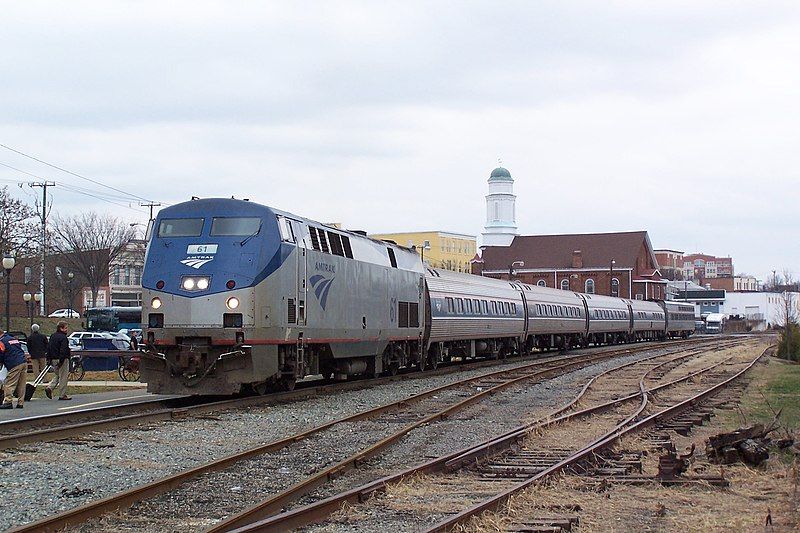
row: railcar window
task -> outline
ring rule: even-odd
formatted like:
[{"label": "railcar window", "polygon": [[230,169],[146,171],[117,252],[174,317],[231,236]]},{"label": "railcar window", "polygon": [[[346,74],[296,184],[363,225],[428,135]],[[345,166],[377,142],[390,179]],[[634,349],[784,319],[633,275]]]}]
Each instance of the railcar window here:
[{"label": "railcar window", "polygon": [[409,302],[398,302],[398,326],[401,328],[407,328],[409,325]]},{"label": "railcar window", "polygon": [[482,300],[482,302],[483,314],[488,315],[489,313],[488,305],[488,301],[486,300]]},{"label": "railcar window", "polygon": [[309,226],[309,233],[311,240],[312,244],[312,248],[317,251],[321,251],[321,248],[317,231],[317,228],[313,226]]},{"label": "railcar window", "polygon": [[296,239],[290,222],[285,218],[281,216],[278,216],[277,219],[280,233],[281,237],[284,242],[288,242],[295,243]]},{"label": "railcar window", "polygon": [[470,299],[466,299],[465,302],[466,307],[466,311],[470,314],[472,314],[473,310],[472,305],[472,300]]},{"label": "railcar window", "polygon": [[341,237],[342,241],[343,249],[345,257],[352,259],[353,255],[349,237],[347,236],[342,235]]},{"label": "railcar window", "polygon": [[158,233],[158,237],[197,237],[201,235],[204,222],[203,218],[190,219],[162,219],[159,224]]},{"label": "railcar window", "polygon": [[536,311],[537,315],[541,316],[542,315],[541,304],[536,304]]},{"label": "railcar window", "polygon": [[517,313],[516,303],[512,303],[511,305],[512,311],[512,313],[515,317]]},{"label": "railcar window", "polygon": [[260,232],[261,226],[261,219],[258,217],[213,217],[210,234],[212,236],[247,236],[256,235]]},{"label": "railcar window", "polygon": [[455,299],[456,303],[456,309],[458,314],[463,314],[464,311],[463,300],[462,298],[457,298]]},{"label": "railcar window", "polygon": [[496,301],[492,301],[492,313],[493,315],[497,315],[498,314],[497,303]]},{"label": "railcar window", "polygon": [[331,248],[331,252],[335,255],[344,256],[344,250],[342,244],[341,236],[337,233],[326,231],[327,235]]},{"label": "railcar window", "polygon": [[331,253],[330,250],[329,244],[328,244],[325,231],[321,229],[318,229],[318,234],[320,245],[322,249],[322,252],[327,253]]},{"label": "railcar window", "polygon": [[447,304],[448,312],[452,314],[454,311],[454,303],[453,298],[449,297],[445,298]]},{"label": "railcar window", "polygon": [[476,299],[473,300],[474,304],[475,312],[477,314],[481,314],[481,307],[480,300]]},{"label": "railcar window", "polygon": [[390,261],[391,266],[395,268],[397,267],[397,262],[395,254],[393,249],[388,247],[387,246],[387,250]]},{"label": "railcar window", "polygon": [[409,305],[409,327],[418,328],[419,326],[419,308],[418,310],[419,304],[416,302],[411,302]]}]

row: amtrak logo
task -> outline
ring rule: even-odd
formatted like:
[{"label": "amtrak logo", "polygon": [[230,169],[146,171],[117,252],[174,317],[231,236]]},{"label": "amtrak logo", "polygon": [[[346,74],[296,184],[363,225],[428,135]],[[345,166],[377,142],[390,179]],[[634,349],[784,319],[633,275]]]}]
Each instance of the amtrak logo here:
[{"label": "amtrak logo", "polygon": [[181,261],[179,261],[183,264],[191,267],[195,269],[199,269],[206,264],[212,261],[213,257],[207,258],[209,257],[191,257]]},{"label": "amtrak logo", "polygon": [[335,278],[336,277],[328,279],[321,275],[315,275],[309,278],[309,281],[313,289],[315,294],[318,299],[323,310],[326,309],[328,294],[329,294],[330,287]]}]

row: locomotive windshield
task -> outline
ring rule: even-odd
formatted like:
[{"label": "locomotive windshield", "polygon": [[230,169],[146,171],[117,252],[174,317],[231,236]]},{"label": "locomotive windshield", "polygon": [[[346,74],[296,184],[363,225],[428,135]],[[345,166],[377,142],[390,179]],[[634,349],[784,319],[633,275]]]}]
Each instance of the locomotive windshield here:
[{"label": "locomotive windshield", "polygon": [[257,217],[233,217],[229,218],[213,217],[210,236],[249,236],[257,234],[260,230],[261,222],[261,218]]},{"label": "locomotive windshield", "polygon": [[158,232],[158,237],[197,237],[201,235],[203,227],[204,219],[200,218],[196,218],[187,219],[164,219],[160,221]]}]

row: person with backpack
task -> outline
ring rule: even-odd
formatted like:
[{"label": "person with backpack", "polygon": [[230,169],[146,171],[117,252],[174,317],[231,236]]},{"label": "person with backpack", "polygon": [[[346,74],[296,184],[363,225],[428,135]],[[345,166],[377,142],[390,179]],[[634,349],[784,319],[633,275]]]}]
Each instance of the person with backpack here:
[{"label": "person with backpack", "polygon": [[71,351],[67,335],[68,324],[62,321],[57,324],[57,331],[50,336],[47,348],[47,358],[50,360],[56,374],[52,381],[46,386],[45,393],[49,399],[53,399],[53,389],[55,388],[59,400],[72,400],[66,393],[68,382]]},{"label": "person with backpack", "polygon": [[27,367],[26,355],[19,340],[4,331],[0,339],[0,363],[9,371],[3,388],[4,396],[3,402],[0,409],[13,409],[13,399],[15,392],[18,398],[17,408],[23,408],[27,376],[26,377]]}]

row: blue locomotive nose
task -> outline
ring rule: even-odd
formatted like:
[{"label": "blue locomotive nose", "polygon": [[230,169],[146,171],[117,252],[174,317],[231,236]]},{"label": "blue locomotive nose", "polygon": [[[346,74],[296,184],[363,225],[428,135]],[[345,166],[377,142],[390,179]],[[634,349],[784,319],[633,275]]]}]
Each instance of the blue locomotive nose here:
[{"label": "blue locomotive nose", "polygon": [[154,223],[141,286],[146,288],[191,298],[252,286],[265,278],[281,264],[280,237],[275,214],[266,207],[241,200],[227,199],[207,199],[188,202],[162,210]]}]

